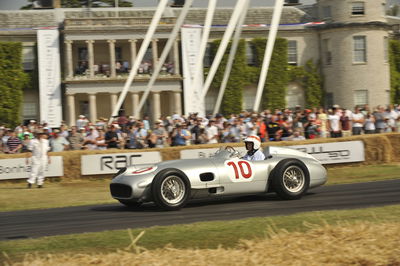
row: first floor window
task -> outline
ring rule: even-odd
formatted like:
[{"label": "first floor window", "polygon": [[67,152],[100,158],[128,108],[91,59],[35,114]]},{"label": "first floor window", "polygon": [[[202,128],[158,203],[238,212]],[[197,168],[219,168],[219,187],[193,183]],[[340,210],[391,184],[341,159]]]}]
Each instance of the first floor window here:
[{"label": "first floor window", "polygon": [[353,2],[352,4],[352,8],[351,12],[353,12],[350,14],[355,15],[365,15],[365,3],[363,2]]},{"label": "first floor window", "polygon": [[356,90],[354,93],[354,105],[357,106],[368,104],[368,90]]},{"label": "first floor window", "polygon": [[23,66],[24,70],[33,70],[34,68],[35,53],[34,48],[33,46],[24,46],[22,50],[23,62]]},{"label": "first floor window", "polygon": [[298,61],[297,63],[297,41],[291,40],[289,40],[288,43],[288,63],[291,65],[297,65]]}]

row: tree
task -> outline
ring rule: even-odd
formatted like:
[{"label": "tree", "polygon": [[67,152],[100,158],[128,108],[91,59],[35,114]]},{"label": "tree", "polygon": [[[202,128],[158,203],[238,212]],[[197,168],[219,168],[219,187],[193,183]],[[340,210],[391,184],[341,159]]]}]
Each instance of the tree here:
[{"label": "tree", "polygon": [[390,40],[389,58],[390,66],[390,80],[391,88],[390,93],[391,103],[400,103],[400,41],[396,40]]},{"label": "tree", "polygon": [[[61,7],[64,8],[77,8],[86,7],[90,5],[90,7],[114,7],[115,5],[115,0],[61,0]],[[121,7],[132,7],[133,5],[131,1],[127,0],[118,0],[118,6]],[[21,9],[33,9],[33,3],[38,0],[28,0],[29,4],[25,6],[21,7]]]},{"label": "tree", "polygon": [[22,90],[27,83],[28,77],[24,72],[22,66],[22,44],[17,42],[0,42],[0,119],[0,123],[10,127],[14,127],[20,123],[20,114],[22,99]]}]

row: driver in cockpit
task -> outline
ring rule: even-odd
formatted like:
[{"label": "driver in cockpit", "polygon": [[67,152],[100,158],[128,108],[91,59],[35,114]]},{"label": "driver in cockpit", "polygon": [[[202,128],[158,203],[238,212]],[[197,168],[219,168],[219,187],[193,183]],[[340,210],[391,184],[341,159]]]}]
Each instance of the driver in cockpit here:
[{"label": "driver in cockpit", "polygon": [[244,140],[246,149],[247,151],[246,155],[241,159],[243,159],[252,161],[263,160],[265,159],[265,155],[263,153],[260,149],[261,145],[261,141],[259,137],[254,135],[250,136],[249,136]]}]

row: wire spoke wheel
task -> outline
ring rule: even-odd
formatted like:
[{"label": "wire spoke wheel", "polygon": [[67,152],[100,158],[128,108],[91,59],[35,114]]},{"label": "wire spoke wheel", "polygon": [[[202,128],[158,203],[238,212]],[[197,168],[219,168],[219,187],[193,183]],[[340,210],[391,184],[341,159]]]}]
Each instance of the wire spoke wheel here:
[{"label": "wire spoke wheel", "polygon": [[166,202],[171,205],[176,204],[178,204],[184,198],[186,189],[183,181],[180,177],[172,175],[167,177],[166,177],[163,181],[161,185],[161,196],[165,202]]},{"label": "wire spoke wheel", "polygon": [[305,175],[302,169],[296,165],[292,165],[286,169],[283,175],[283,184],[288,191],[294,193],[298,192],[298,191],[302,190],[305,183]]}]

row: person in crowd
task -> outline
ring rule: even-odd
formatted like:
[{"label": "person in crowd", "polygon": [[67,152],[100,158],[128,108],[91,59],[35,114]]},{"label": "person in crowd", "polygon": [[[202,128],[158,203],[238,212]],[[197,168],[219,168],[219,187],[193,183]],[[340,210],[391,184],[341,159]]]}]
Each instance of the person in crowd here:
[{"label": "person in crowd", "polygon": [[60,131],[56,129],[53,135],[54,136],[50,141],[51,150],[54,152],[60,152],[66,150],[68,150],[70,143],[62,136]]},{"label": "person in crowd", "polygon": [[336,108],[334,108],[328,111],[328,130],[330,133],[330,137],[333,138],[337,138],[342,136],[341,129],[340,116],[339,116]]},{"label": "person in crowd", "polygon": [[48,157],[48,152],[50,149],[49,142],[47,136],[44,132],[39,132],[36,134],[36,138],[30,141],[28,148],[30,152],[27,153],[26,164],[31,164],[31,171],[29,176],[27,188],[31,188],[36,182],[38,188],[42,188],[45,178],[44,173],[46,169],[48,164],[51,163],[49,155]]},{"label": "person in crowd", "polygon": [[205,131],[206,131],[208,142],[208,144],[211,144],[218,143],[218,129],[215,125],[215,120],[213,119],[211,119]]},{"label": "person in crowd", "polygon": [[182,125],[177,123],[171,134],[171,146],[184,146],[188,143],[186,141],[191,139],[189,132],[186,129],[182,128]]},{"label": "person in crowd", "polygon": [[366,134],[374,134],[376,131],[375,122],[375,118],[369,111],[366,116],[364,125],[364,129]]},{"label": "person in crowd", "polygon": [[77,131],[77,127],[72,125],[71,130],[67,139],[70,144],[70,149],[73,150],[81,150],[84,142],[84,138],[81,133]]},{"label": "person in crowd", "polygon": [[30,134],[29,132],[25,132],[24,136],[22,141],[21,141],[23,146],[22,147],[21,152],[29,152],[29,149],[28,148],[30,144],[31,140]]},{"label": "person in crowd", "polygon": [[89,131],[84,139],[84,141],[83,145],[86,149],[91,150],[95,150],[96,148],[96,140],[99,135],[98,131],[97,130],[94,126],[90,126]]},{"label": "person in crowd", "polygon": [[317,115],[317,119],[319,122],[319,130],[320,136],[321,138],[325,138],[328,137],[327,122],[328,124],[328,116],[324,108],[320,108]]},{"label": "person in crowd", "polygon": [[105,135],[105,141],[107,145],[107,148],[119,148],[118,144],[119,146],[120,141],[118,137],[117,130],[116,126],[113,123],[109,128]]},{"label": "person in crowd", "polygon": [[264,153],[260,150],[261,146],[261,140],[258,136],[254,135],[250,135],[252,136],[248,136],[244,141],[247,152],[243,157],[242,159],[253,161],[263,160],[266,158],[265,157]]},{"label": "person in crowd", "polygon": [[17,136],[15,131],[11,130],[9,132],[9,137],[7,140],[6,144],[7,148],[7,152],[6,153],[12,154],[19,153],[21,150],[23,146],[22,142]]},{"label": "person in crowd", "polygon": [[76,122],[77,129],[78,128],[85,128],[87,125],[89,121],[88,120],[85,116],[86,115],[79,115],[79,117]]},{"label": "person in crowd", "polygon": [[296,130],[292,133],[294,134],[286,139],[290,141],[304,140],[307,139],[303,136],[302,136],[299,130]]},{"label": "person in crowd", "polygon": [[103,129],[101,128],[99,128],[98,131],[98,138],[97,136],[95,143],[97,151],[98,150],[105,150],[107,149],[107,145],[105,139],[105,134]]},{"label": "person in crowd", "polygon": [[376,133],[382,133],[384,132],[386,127],[385,118],[385,108],[382,106],[378,106],[378,108],[377,110],[373,112],[374,120],[375,118],[375,123]]},{"label": "person in crowd", "polygon": [[361,135],[365,120],[364,118],[364,114],[361,112],[359,107],[355,107],[351,117],[352,123],[352,135]]},{"label": "person in crowd", "polygon": [[352,124],[351,117],[352,113],[350,110],[344,109],[340,112],[339,117],[340,115],[340,120],[342,132],[342,136],[345,137],[351,136]]},{"label": "person in crowd", "polygon": [[163,148],[165,145],[167,138],[167,133],[165,129],[164,128],[163,121],[161,120],[157,120],[155,123],[153,132],[151,133],[154,134],[156,138],[155,143],[155,147],[158,148]]}]

